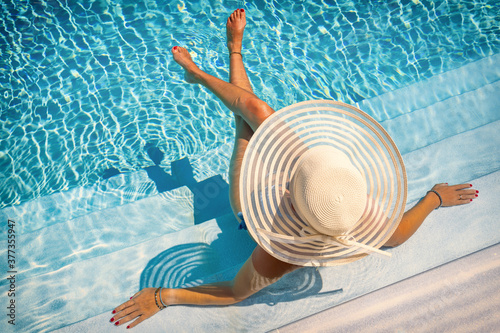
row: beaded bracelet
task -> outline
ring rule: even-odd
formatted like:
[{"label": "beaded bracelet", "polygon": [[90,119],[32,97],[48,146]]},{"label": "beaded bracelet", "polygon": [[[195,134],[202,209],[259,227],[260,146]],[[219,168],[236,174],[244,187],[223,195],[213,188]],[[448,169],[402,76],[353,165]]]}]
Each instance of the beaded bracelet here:
[{"label": "beaded bracelet", "polygon": [[426,193],[431,193],[429,192],[435,193],[438,197],[440,201],[440,203],[438,207],[436,209],[440,208],[441,207],[443,202],[442,199],[442,198],[438,192],[434,190],[431,190]]},{"label": "beaded bracelet", "polygon": [[161,287],[158,287],[155,292],[155,302],[156,304],[159,309],[159,310],[163,310],[165,307],[162,308],[159,304],[158,301],[158,291],[159,291]]}]

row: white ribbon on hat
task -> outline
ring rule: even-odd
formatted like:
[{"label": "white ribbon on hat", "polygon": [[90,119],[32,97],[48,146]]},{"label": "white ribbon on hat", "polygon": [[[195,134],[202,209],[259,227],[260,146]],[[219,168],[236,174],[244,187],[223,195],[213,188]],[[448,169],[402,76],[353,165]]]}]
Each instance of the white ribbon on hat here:
[{"label": "white ribbon on hat", "polygon": [[393,255],[388,252],[378,249],[368,245],[357,242],[355,238],[351,235],[337,236],[333,236],[322,234],[317,234],[306,236],[290,236],[278,234],[261,228],[256,228],[257,231],[267,236],[269,239],[285,243],[309,243],[312,241],[319,241],[325,243],[329,243],[333,242],[337,243],[346,248],[349,248],[353,246],[357,246],[366,250],[390,257]]}]

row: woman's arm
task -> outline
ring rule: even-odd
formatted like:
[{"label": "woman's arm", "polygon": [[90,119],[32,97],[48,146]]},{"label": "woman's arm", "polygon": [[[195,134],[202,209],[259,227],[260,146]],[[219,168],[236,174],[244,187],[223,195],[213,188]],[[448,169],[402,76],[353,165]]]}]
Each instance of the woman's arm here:
[{"label": "woman's arm", "polygon": [[[405,213],[398,227],[390,239],[386,243],[384,246],[389,247],[394,247],[400,245],[410,238],[418,229],[429,214],[440,205],[440,200],[437,194],[429,191],[416,205]],[[472,184],[464,184],[449,186],[446,184],[437,184],[432,189],[432,191],[437,191],[442,200],[442,207],[452,206],[470,203],[477,195],[478,191],[472,188]]]},{"label": "woman's arm", "polygon": [[[257,246],[252,255],[245,263],[232,281],[228,281],[189,288],[179,289],[175,289],[165,288],[161,290],[161,301],[158,292],[155,299],[155,294],[156,288],[145,288],[138,292],[128,301],[115,308],[112,313],[114,314],[110,321],[115,323],[115,325],[122,325],[130,321],[135,320],[126,328],[132,328],[161,310],[158,306],[162,307],[162,300],[164,305],[230,305],[241,301],[252,295],[267,286],[275,282],[285,274],[294,270],[298,267],[278,261],[258,246]],[[257,273],[256,266],[259,271],[261,273]]]}]

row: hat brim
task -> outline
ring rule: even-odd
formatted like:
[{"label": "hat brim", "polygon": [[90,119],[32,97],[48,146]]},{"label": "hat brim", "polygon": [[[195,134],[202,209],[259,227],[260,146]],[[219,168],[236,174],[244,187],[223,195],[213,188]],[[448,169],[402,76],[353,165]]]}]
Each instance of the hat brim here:
[{"label": "hat brim", "polygon": [[261,124],[252,137],[248,145],[243,159],[240,177],[240,199],[243,215],[249,232],[259,245],[273,256],[282,261],[301,266],[330,266],[348,263],[362,258],[368,255],[367,250],[356,246],[348,247],[332,242],[314,240],[309,242],[283,242],[268,236],[268,232],[298,238],[312,234],[308,224],[299,217],[292,207],[288,187],[299,158],[307,149],[319,145],[329,145],[344,152],[366,180],[368,198],[364,214],[349,234],[358,242],[377,249],[384,245],[396,229],[404,213],[407,191],[406,173],[401,155],[392,139],[379,123],[362,111],[345,103],[324,100],[297,103],[282,109],[270,116]]}]

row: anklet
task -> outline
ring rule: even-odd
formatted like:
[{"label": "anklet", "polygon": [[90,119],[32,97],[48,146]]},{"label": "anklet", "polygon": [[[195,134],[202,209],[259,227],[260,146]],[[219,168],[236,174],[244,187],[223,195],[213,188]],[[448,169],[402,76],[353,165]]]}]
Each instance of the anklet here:
[{"label": "anklet", "polygon": [[233,54],[239,54],[243,59],[243,54],[242,56],[241,52],[230,52],[229,55],[231,56]]}]

